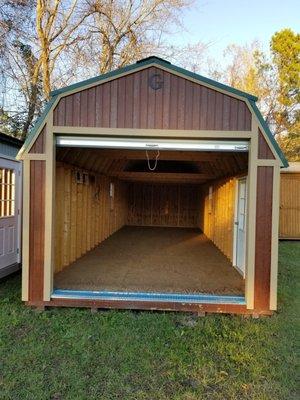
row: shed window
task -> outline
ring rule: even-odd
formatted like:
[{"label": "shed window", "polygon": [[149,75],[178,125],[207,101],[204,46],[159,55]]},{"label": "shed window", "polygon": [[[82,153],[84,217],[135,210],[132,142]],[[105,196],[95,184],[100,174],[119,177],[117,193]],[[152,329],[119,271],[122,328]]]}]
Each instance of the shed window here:
[{"label": "shed window", "polygon": [[1,168],[0,171],[0,217],[7,217],[15,215],[15,172],[10,169]]}]

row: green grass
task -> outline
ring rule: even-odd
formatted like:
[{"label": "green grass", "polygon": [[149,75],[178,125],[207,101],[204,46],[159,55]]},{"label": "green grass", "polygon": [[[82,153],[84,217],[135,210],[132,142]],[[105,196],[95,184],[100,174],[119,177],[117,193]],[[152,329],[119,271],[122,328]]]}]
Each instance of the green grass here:
[{"label": "green grass", "polygon": [[23,306],[20,300],[20,276],[14,276],[0,283],[0,399],[26,400],[97,399],[144,399],[154,400],[167,399],[182,400],[219,399],[291,400],[300,398],[296,383],[297,352],[296,341],[299,330],[297,319],[299,312],[300,243],[285,242],[280,244],[279,293],[279,312],[271,318],[247,319],[237,316],[210,315],[205,318],[194,319],[186,314],[120,311],[105,311],[94,314],[84,309],[53,309],[40,313]]}]

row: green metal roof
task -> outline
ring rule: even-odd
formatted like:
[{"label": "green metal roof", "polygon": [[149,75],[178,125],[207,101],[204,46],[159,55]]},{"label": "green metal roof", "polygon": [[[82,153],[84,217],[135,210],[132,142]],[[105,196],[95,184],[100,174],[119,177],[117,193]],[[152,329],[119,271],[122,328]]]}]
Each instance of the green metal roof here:
[{"label": "green metal roof", "polygon": [[43,123],[46,118],[47,115],[55,101],[57,97],[58,96],[53,96],[46,104],[44,109],[42,113],[38,119],[36,121],[34,125],[30,131],[22,147],[19,152],[17,158],[18,156],[19,158],[29,145],[33,139],[36,133]]},{"label": "green metal roof", "polygon": [[213,87],[226,91],[229,95],[232,94],[242,97],[248,100],[253,110],[264,130],[268,136],[284,167],[288,167],[288,163],[275,139],[274,138],[266,122],[260,112],[255,103],[258,99],[257,97],[229,86],[208,78],[174,65],[165,60],[155,56],[152,56],[136,62],[136,63],[83,81],[52,91],[50,100],[46,105],[42,114],[35,123],[18,155],[19,157],[29,145],[34,137],[37,131],[43,123],[47,115],[58,96],[62,94],[66,95],[71,91],[83,88],[86,86],[94,84],[110,78],[117,78],[118,76],[131,71],[154,64],[165,68],[172,72],[180,73],[188,78],[192,78],[200,83],[205,83]]},{"label": "green metal roof", "polygon": [[288,167],[288,162],[283,153],[280,147],[274,137],[267,123],[264,119],[255,102],[251,101],[250,100],[250,104],[262,127],[265,132],[270,140],[283,165],[284,168]]}]

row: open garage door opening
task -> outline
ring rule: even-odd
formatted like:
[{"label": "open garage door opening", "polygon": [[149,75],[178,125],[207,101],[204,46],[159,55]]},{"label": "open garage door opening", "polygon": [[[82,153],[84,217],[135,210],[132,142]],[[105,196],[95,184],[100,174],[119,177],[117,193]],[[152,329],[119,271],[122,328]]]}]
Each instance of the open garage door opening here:
[{"label": "open garage door opening", "polygon": [[54,296],[65,297],[139,298],[163,301],[186,297],[190,301],[203,301],[203,297],[210,301],[244,302],[247,202],[248,146],[246,141],[160,141],[130,140],[117,140],[70,137],[59,137],[57,141],[56,164],[55,249]]}]

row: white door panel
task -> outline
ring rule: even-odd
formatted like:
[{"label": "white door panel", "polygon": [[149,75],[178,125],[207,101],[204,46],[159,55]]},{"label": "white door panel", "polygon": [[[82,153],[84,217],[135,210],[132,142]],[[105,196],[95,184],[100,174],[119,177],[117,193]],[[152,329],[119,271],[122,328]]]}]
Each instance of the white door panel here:
[{"label": "white door panel", "polygon": [[8,266],[20,262],[19,245],[19,221],[20,217],[19,213],[20,207],[20,178],[21,180],[20,172],[21,166],[19,162],[2,158],[0,158],[0,270]]},{"label": "white door panel", "polygon": [[235,222],[235,252],[234,263],[235,265],[243,275],[245,277],[246,251],[246,238],[247,202],[247,182],[246,178],[238,179],[237,190],[237,198]]}]

